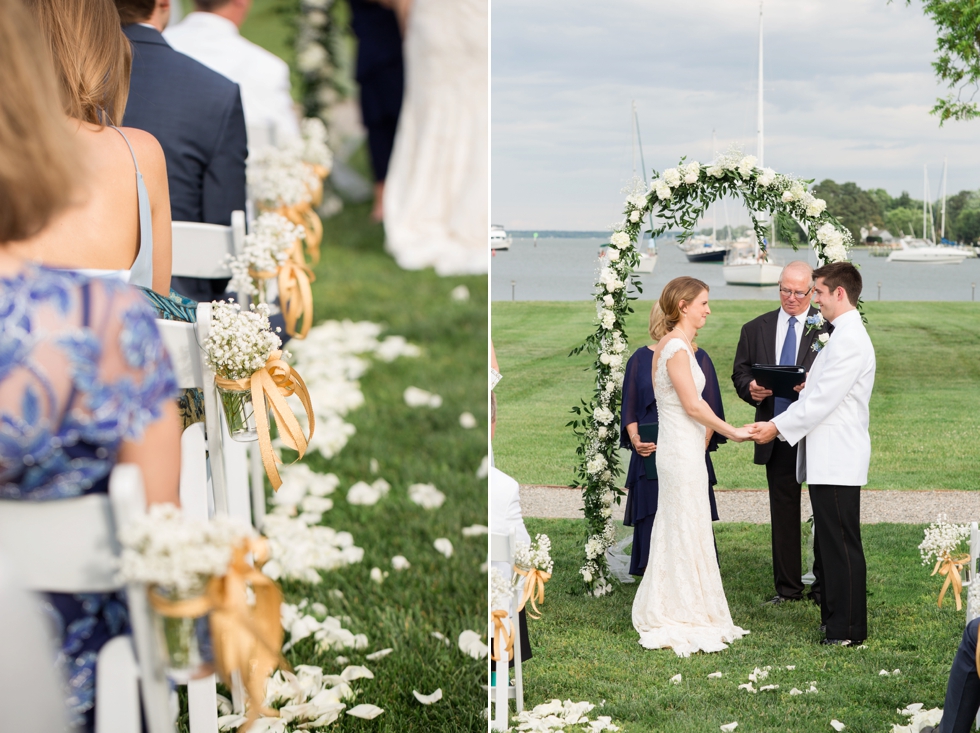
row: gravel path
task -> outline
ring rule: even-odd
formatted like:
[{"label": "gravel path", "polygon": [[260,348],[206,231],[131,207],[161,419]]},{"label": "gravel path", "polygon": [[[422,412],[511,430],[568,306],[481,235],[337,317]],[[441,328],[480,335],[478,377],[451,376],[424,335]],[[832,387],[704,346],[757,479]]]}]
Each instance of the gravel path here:
[{"label": "gravel path", "polygon": [[[939,513],[945,513],[951,522],[966,523],[980,519],[980,491],[922,490],[864,490],[861,497],[862,523],[902,523],[927,524],[935,520]],[[582,518],[582,500],[580,490],[564,487],[525,485],[521,487],[521,503],[524,516],[544,518]],[[720,490],[715,493],[719,516],[722,521],[756,523],[761,524],[770,522],[768,490]],[[811,513],[808,493],[803,491],[801,521],[808,519]],[[614,506],[614,519],[622,520],[626,499],[618,506]]]}]

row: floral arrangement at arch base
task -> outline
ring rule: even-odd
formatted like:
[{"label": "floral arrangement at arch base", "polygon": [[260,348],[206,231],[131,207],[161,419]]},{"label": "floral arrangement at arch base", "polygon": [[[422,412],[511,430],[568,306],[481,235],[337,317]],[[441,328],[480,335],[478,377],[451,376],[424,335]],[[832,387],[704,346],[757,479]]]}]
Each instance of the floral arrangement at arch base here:
[{"label": "floral arrangement at arch base", "polygon": [[619,468],[619,422],[625,364],[630,352],[624,324],[632,309],[630,302],[637,299],[630,289],[642,292],[633,270],[640,260],[636,245],[645,217],[656,216],[660,220],[651,233],[654,238],[670,229],[693,230],[712,202],[726,195],[741,200],[751,214],[756,236],[765,257],[768,215],[784,214],[793,218],[805,232],[821,263],[847,261],[853,240],[849,231],[826,210],[826,202],[809,192],[808,181],[756,166],[757,159],[733,148],[706,166],[683,157],[677,167],[654,173],[649,185],[637,178],[627,191],[623,220],[614,229],[596,285],[595,299],[597,315],[596,330],[570,356],[586,351],[595,354],[594,368],[596,376],[592,398],[571,409],[577,417],[568,423],[578,438],[576,478],[573,485],[583,490],[584,512],[589,528],[584,548],[585,562],[579,571],[588,592],[597,598],[612,591],[605,552],[616,540],[611,506],[621,500],[623,490],[616,485]]}]

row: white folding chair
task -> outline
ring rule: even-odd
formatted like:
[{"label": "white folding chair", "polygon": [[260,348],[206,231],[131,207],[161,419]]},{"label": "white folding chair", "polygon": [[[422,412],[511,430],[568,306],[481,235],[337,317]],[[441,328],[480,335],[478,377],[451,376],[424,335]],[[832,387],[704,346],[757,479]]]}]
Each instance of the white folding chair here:
[{"label": "white folding chair", "polygon": [[[523,685],[520,638],[517,607],[520,600],[520,590],[519,585],[515,590],[509,611],[509,618],[513,635],[513,651],[515,679],[515,686],[510,686],[508,682],[509,659],[502,649],[496,649],[499,658],[495,665],[495,683],[492,689],[495,711],[492,727],[495,730],[508,730],[509,699],[514,697],[517,714],[523,711]],[[509,574],[513,573],[514,556],[516,547],[516,532],[513,528],[509,534],[490,534],[490,563],[499,562],[507,563]],[[489,638],[493,638],[493,625],[491,621],[489,629]]]},{"label": "white folding chair", "polygon": [[[977,571],[980,566],[980,533],[977,522],[971,522],[971,529],[969,551],[970,558],[967,576],[964,580],[963,584],[968,600],[970,587],[977,577]],[[975,614],[971,615],[971,610],[969,602],[967,602],[966,615],[966,623],[969,624],[973,619],[977,617]],[[978,714],[978,726],[980,726],[980,714]]]},{"label": "white folding chair", "polygon": [[229,278],[232,274],[227,262],[227,255],[239,255],[242,251],[246,229],[245,212],[240,210],[232,212],[231,225],[227,226],[194,222],[172,221],[172,259],[171,272],[173,276],[179,276],[201,278]]},{"label": "white folding chair", "polygon": [[[123,587],[116,581],[119,547],[115,533],[146,510],[142,478],[136,465],[117,465],[110,478],[109,495],[97,494],[50,502],[0,502],[0,548],[11,560],[27,588],[36,592],[84,593],[111,592]],[[95,733],[140,733],[140,690],[143,714],[149,733],[174,733],[169,701],[169,686],[156,640],[145,585],[128,583],[126,587],[132,637],[116,637],[105,645],[97,656]]]}]

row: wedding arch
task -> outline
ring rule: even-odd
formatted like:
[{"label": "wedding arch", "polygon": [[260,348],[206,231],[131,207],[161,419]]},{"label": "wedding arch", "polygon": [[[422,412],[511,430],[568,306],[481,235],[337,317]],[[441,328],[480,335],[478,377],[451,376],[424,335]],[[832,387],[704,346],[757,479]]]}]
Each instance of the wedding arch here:
[{"label": "wedding arch", "polygon": [[636,244],[646,216],[654,213],[662,223],[651,232],[654,238],[675,227],[689,233],[706,212],[711,203],[724,196],[740,199],[751,213],[754,231],[764,253],[766,224],[762,214],[791,216],[806,234],[820,262],[827,263],[847,260],[853,241],[851,233],[826,211],[826,202],[807,191],[809,181],[777,173],[771,168],[757,168],[755,156],[745,156],[735,147],[706,166],[682,158],[678,166],[653,175],[650,185],[638,179],[627,193],[623,220],[613,233],[596,286],[597,329],[572,354],[588,351],[595,354],[594,368],[596,376],[593,397],[571,410],[578,416],[569,423],[579,440],[575,486],[583,489],[584,511],[588,526],[584,564],[579,571],[589,593],[597,598],[612,591],[605,551],[614,543],[615,531],[611,509],[624,492],[615,485],[619,464],[619,424],[623,377],[629,348],[624,324],[636,296],[628,293],[631,283],[639,293],[639,284],[632,271],[640,259]]}]

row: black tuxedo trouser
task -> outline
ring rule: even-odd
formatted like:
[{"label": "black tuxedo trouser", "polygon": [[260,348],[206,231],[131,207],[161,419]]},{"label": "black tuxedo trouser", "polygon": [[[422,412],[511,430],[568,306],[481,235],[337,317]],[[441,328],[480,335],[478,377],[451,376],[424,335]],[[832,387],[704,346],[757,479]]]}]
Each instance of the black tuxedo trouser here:
[{"label": "black tuxedo trouser", "polygon": [[954,658],[949,677],[942,718],[939,729],[942,733],[970,733],[973,729],[973,724],[980,706],[980,680],[978,676],[975,657],[980,619],[975,619],[968,624],[964,631],[961,642]]},{"label": "black tuxedo trouser", "polygon": [[[796,479],[797,447],[778,439],[773,441],[771,457],[765,466],[769,493],[771,520],[773,573],[776,593],[780,596],[798,600],[803,597],[804,585],[801,579],[802,556],[801,545],[801,485]],[[811,593],[819,599],[821,578],[820,557],[816,542],[814,572],[816,579],[811,587]]]},{"label": "black tuxedo trouser", "polygon": [[826,635],[829,639],[865,640],[867,635],[866,563],[860,534],[860,487],[811,484],[809,488],[814,517],[816,537],[819,544],[823,572],[821,598],[822,619],[827,628]]}]

